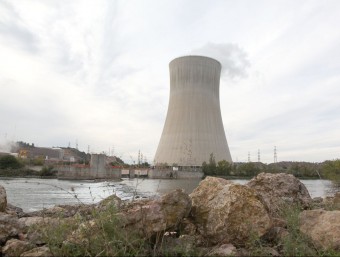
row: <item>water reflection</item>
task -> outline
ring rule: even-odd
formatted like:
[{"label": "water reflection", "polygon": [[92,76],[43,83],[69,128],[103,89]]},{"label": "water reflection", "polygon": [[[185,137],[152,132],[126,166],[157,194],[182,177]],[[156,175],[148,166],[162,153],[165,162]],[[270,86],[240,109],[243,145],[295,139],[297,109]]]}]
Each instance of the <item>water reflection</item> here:
[{"label": "water reflection", "polygon": [[[177,188],[181,188],[190,193],[196,188],[201,179],[175,180],[147,179],[124,179],[120,182],[110,181],[101,182],[85,181],[69,181],[53,179],[19,178],[12,178],[8,179],[0,178],[0,184],[6,188],[8,202],[14,205],[22,208],[26,211],[33,211],[51,207],[58,204],[95,203],[113,194],[115,194],[122,199],[131,199],[134,197],[156,197]],[[326,180],[301,180],[306,186],[312,197],[325,196],[333,193],[332,190],[331,182]],[[232,180],[237,183],[244,184],[249,180],[242,179],[237,180]]]}]

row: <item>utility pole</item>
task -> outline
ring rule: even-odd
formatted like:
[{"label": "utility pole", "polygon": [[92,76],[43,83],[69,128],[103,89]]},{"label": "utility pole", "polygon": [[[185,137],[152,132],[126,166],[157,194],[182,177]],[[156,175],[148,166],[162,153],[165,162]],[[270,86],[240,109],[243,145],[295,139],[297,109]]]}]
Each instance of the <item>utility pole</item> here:
[{"label": "utility pole", "polygon": [[277,163],[277,149],[275,145],[274,148],[274,163]]},{"label": "utility pole", "polygon": [[260,149],[258,149],[258,162],[260,162]]}]

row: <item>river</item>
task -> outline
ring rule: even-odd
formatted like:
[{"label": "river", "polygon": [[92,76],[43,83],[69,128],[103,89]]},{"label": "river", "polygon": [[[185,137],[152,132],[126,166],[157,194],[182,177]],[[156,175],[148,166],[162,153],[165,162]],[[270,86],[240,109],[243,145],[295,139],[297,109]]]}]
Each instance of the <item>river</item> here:
[{"label": "river", "polygon": [[[102,182],[86,181],[74,181],[51,179],[25,178],[0,178],[0,185],[4,186],[7,193],[7,202],[13,205],[20,207],[26,212],[40,210],[44,208],[49,208],[59,204],[67,204],[86,203],[84,204],[96,203],[110,195],[115,194],[119,197],[124,200],[135,198],[148,197],[156,197],[180,187],[190,194],[200,181],[200,179],[180,180],[142,179],[124,179],[121,181],[106,181]],[[301,180],[306,186],[312,198],[322,196],[331,195],[331,182],[326,180]],[[244,185],[248,180],[244,179],[233,180],[233,181]]]}]

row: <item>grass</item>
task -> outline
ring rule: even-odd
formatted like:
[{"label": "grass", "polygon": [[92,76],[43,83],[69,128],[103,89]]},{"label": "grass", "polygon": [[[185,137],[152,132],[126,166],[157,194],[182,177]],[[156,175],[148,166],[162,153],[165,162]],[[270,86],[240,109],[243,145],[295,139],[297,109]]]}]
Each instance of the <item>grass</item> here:
[{"label": "grass", "polygon": [[299,227],[299,215],[303,209],[298,205],[286,205],[281,208],[281,216],[287,223],[287,227],[288,235],[285,236],[282,241],[282,253],[286,256],[314,256],[319,255],[315,248],[311,240],[306,236],[300,232]]},{"label": "grass", "polygon": [[299,227],[299,215],[302,211],[302,208],[298,205],[285,205],[281,210],[281,216],[287,223],[287,227],[288,235],[284,237],[281,243],[281,253],[285,256],[340,256],[340,251],[336,251],[331,249],[327,250],[323,250],[317,247],[313,244],[312,240],[302,233],[300,232]]},{"label": "grass", "polygon": [[57,218],[58,222],[40,225],[32,227],[30,231],[41,235],[42,242],[46,242],[51,252],[54,256],[132,256],[145,255],[147,248],[146,242],[140,237],[132,231],[126,231],[121,225],[121,221],[117,217],[117,211],[115,205],[110,205],[105,210],[101,210],[93,208],[91,218],[76,215],[71,218]]}]

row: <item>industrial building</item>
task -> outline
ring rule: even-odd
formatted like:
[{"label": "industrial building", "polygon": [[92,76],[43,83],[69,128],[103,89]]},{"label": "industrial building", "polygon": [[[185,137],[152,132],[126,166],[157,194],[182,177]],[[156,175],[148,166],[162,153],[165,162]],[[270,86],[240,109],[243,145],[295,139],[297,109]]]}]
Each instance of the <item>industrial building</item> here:
[{"label": "industrial building", "polygon": [[222,120],[220,107],[219,92],[221,68],[221,64],[216,60],[208,57],[198,56],[184,56],[172,60],[169,65],[170,71],[170,95],[168,109],[165,123],[158,147],[154,159],[155,165],[164,165],[185,167],[189,166],[200,167],[204,161],[208,162],[211,153],[214,155],[216,161],[224,160],[232,162]]}]

